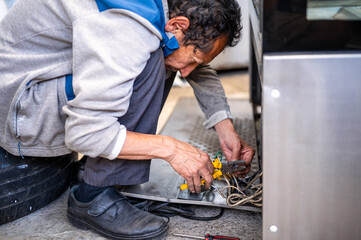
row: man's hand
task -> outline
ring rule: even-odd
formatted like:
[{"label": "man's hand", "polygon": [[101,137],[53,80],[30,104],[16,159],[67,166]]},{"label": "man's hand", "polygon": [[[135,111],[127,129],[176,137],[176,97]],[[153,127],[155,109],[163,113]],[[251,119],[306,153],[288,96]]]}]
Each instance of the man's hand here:
[{"label": "man's hand", "polygon": [[209,157],[206,153],[187,143],[171,138],[172,140],[170,145],[172,153],[169,158],[166,159],[174,169],[178,173],[187,181],[188,188],[192,193],[195,192],[199,193],[201,190],[201,176],[205,181],[205,188],[209,189],[213,181],[213,177],[212,176],[214,169],[213,165]]},{"label": "man's hand", "polygon": [[214,169],[213,165],[208,155],[204,152],[189,144],[168,136],[145,134],[127,131],[127,135],[122,149],[117,158],[133,160],[139,160],[157,158],[163,159],[169,162],[176,172],[180,174],[187,181],[188,187],[191,192],[201,192],[201,176],[205,181],[205,185],[206,189],[210,188],[214,178],[212,176]]},{"label": "man's hand", "polygon": [[230,119],[225,119],[214,126],[219,137],[221,147],[224,154],[228,161],[245,160],[246,164],[246,169],[240,172],[236,172],[236,176],[245,177],[250,170],[252,159],[254,155],[254,150],[244,142],[236,132],[232,123]]}]

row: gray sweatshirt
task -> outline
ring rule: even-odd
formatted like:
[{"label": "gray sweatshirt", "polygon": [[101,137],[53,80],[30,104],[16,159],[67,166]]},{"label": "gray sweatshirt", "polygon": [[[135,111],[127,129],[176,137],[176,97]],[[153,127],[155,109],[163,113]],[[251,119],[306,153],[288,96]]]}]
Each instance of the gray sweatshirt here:
[{"label": "gray sweatshirt", "polygon": [[[143,70],[151,53],[159,49],[162,36],[158,30],[146,19],[130,11],[122,9],[111,9],[100,12],[94,0],[18,0],[0,23],[0,146],[14,155],[35,156],[60,156],[74,151],[93,157],[116,158],[121,150],[126,137],[126,128],[116,120],[126,113],[129,105],[134,80]],[[205,127],[210,128],[220,121],[231,117],[222,86],[215,72],[208,66],[202,66],[192,72],[187,79],[193,88],[200,106],[206,117]],[[65,75],[73,74],[73,90],[76,97],[69,101],[65,89]],[[164,12],[168,14],[166,1],[163,1]]]}]

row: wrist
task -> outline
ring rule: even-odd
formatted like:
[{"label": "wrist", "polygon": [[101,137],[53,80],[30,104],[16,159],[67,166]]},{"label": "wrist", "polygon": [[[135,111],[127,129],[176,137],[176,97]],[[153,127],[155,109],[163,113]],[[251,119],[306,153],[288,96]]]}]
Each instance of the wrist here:
[{"label": "wrist", "polygon": [[218,135],[224,133],[231,131],[235,132],[235,130],[232,122],[231,119],[227,118],[229,119],[225,119],[216,124],[214,127]]},{"label": "wrist", "polygon": [[175,152],[175,139],[171,137],[162,135],[158,135],[160,141],[159,141],[153,149],[154,149],[154,155],[156,155],[156,157],[164,160],[168,162],[169,162],[174,158]]}]

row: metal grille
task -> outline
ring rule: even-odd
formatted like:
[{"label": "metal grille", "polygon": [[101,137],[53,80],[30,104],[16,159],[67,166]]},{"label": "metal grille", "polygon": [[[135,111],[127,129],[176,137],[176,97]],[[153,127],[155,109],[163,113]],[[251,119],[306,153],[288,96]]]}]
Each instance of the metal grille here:
[{"label": "metal grille", "polygon": [[[213,159],[218,152],[222,151],[220,145],[219,140],[217,134],[215,130],[207,130],[201,125],[204,121],[203,117],[198,116],[194,122],[193,130],[187,142],[205,152]],[[246,118],[242,119],[238,118],[234,118],[233,122],[236,131],[246,143],[254,149],[256,149],[256,141],[254,121],[251,119]],[[252,162],[250,174],[256,172],[259,170],[258,161],[254,158],[258,158],[256,153]],[[223,156],[223,159],[226,160],[225,156]]]}]

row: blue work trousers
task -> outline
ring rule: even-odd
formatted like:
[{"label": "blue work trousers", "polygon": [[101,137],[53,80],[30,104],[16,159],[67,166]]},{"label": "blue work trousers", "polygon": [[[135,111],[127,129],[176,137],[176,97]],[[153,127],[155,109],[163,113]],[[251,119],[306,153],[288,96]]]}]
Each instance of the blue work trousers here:
[{"label": "blue work trousers", "polygon": [[[134,83],[132,96],[131,96],[129,109],[125,115],[117,120],[130,131],[148,134],[155,134],[160,113],[165,100],[167,97],[174,79],[175,73],[166,80],[166,74],[163,54],[160,49],[152,54],[141,74],[136,79]],[[99,157],[97,158],[88,158],[85,165],[84,174],[84,181],[88,184],[99,187],[117,185],[134,185],[143,183],[148,181],[151,161],[149,159],[145,160],[135,160],[117,159],[111,160]]]}]

